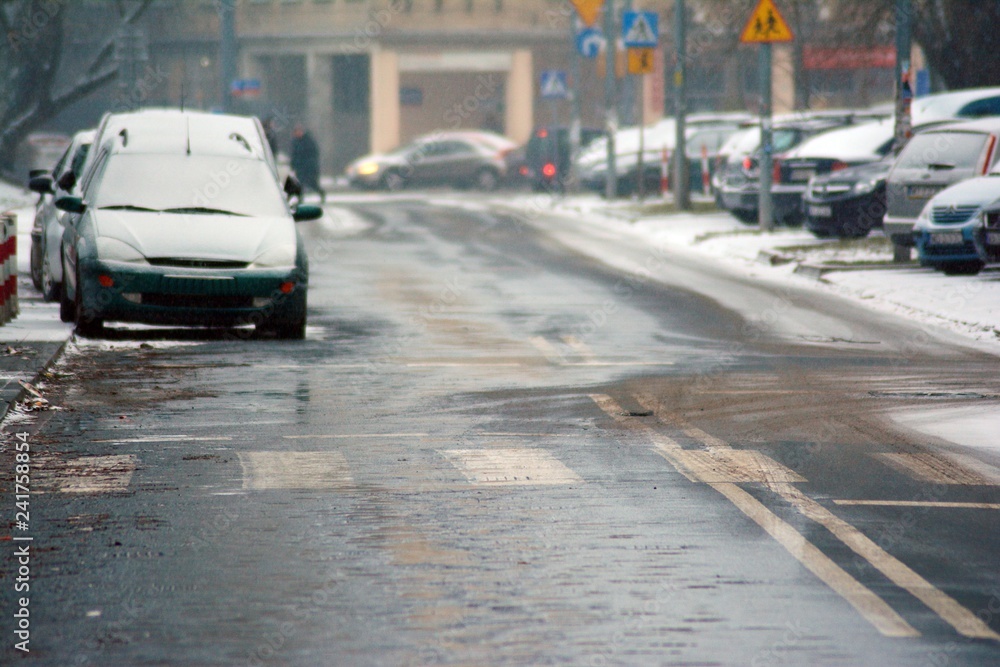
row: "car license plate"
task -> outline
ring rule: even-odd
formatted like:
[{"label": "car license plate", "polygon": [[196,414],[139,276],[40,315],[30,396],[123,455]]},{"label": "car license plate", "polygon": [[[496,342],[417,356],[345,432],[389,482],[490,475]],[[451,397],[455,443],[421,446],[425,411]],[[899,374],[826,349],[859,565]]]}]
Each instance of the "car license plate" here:
[{"label": "car license plate", "polygon": [[910,186],[907,191],[909,199],[930,199],[940,191],[940,188],[936,186]]},{"label": "car license plate", "polygon": [[963,237],[961,233],[935,233],[930,235],[930,244],[935,245],[963,245]]},{"label": "car license plate", "polygon": [[1000,232],[987,232],[986,239],[987,244],[993,246],[1000,246]]},{"label": "car license plate", "polygon": [[790,173],[790,181],[795,182],[799,182],[808,181],[815,173],[813,169],[793,169]]},{"label": "car license plate", "polygon": [[809,215],[815,217],[820,217],[827,218],[832,217],[832,206],[824,206],[810,205],[808,209]]}]

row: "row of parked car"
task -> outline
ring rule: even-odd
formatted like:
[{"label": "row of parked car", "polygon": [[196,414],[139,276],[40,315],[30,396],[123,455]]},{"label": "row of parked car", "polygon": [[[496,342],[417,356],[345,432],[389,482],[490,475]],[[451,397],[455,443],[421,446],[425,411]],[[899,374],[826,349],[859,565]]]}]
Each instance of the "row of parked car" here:
[{"label": "row of parked car", "polygon": [[29,187],[40,194],[32,233],[31,276],[47,300],[59,300],[61,320],[74,323],[82,335],[100,335],[106,321],[135,322],[168,325],[227,326],[251,325],[282,338],[301,338],[305,336],[308,281],[308,258],[295,222],[320,218],[322,209],[301,204],[301,188],[292,177],[280,184],[278,166],[257,118],[164,109],[105,115],[98,128],[78,133],[52,172],[32,172]]},{"label": "row of parked car", "polygon": [[[974,274],[1000,257],[1000,149],[1000,88],[983,88],[928,96],[913,102],[912,137],[900,150],[896,150],[892,116],[851,114],[840,118],[834,114],[778,119],[774,127],[775,156],[772,192],[777,220],[788,224],[804,223],[817,236],[857,237],[867,235],[872,228],[882,225],[898,260],[908,259],[915,245],[921,264],[952,274]],[[733,135],[720,152],[723,164],[717,169],[713,183],[719,205],[747,223],[756,222],[760,175],[757,166],[760,140],[759,129],[748,128]]]}]

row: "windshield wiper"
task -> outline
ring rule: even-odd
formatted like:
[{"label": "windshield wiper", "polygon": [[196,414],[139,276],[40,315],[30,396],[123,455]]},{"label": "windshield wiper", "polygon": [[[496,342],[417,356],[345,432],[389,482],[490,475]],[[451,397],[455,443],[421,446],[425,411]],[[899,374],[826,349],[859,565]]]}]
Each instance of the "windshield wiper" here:
[{"label": "windshield wiper", "polygon": [[131,211],[154,212],[159,212],[159,210],[151,208],[124,204],[118,205],[111,205],[98,207],[102,210],[124,210]]},{"label": "windshield wiper", "polygon": [[934,170],[950,170],[956,168],[956,165],[953,163],[930,163],[927,168]]},{"label": "windshield wiper", "polygon": [[247,214],[227,210],[205,207],[179,207],[166,209],[162,212],[172,213],[203,214],[222,214],[246,217]]}]

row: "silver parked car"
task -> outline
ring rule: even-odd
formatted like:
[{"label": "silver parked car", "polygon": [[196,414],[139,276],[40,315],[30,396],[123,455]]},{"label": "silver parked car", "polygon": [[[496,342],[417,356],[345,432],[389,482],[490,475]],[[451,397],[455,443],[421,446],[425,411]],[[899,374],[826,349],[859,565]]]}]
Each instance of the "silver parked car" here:
[{"label": "silver parked car", "polygon": [[29,182],[29,188],[40,195],[31,232],[30,271],[33,284],[40,290],[45,301],[53,301],[59,298],[62,280],[62,270],[60,258],[60,245],[64,229],[64,218],[67,214],[54,205],[60,197],[78,195],[78,179],[95,134],[94,129],[76,133],[69,146],[54,168],[52,172],[33,176]]},{"label": "silver parked car", "polygon": [[914,245],[913,225],[929,200],[948,186],[961,181],[988,173],[1000,156],[996,146],[1000,133],[1000,118],[987,118],[973,121],[946,124],[926,130],[914,136],[900,153],[887,179],[886,188],[887,211],[883,223],[885,233],[893,243],[896,261],[908,260]]},{"label": "silver parked car", "polygon": [[68,220],[62,243],[64,276],[60,314],[63,321],[73,321],[82,335],[100,334],[106,320],[157,324],[226,326],[250,324],[283,338],[302,338],[305,334],[308,257],[293,221],[315,219],[323,213],[318,207],[300,206],[291,212],[277,180],[271,155],[238,131],[245,118],[177,111],[159,116],[153,127],[147,117],[119,118],[119,128],[92,147],[93,163],[81,181],[81,197],[62,197],[56,205],[74,215]]}]

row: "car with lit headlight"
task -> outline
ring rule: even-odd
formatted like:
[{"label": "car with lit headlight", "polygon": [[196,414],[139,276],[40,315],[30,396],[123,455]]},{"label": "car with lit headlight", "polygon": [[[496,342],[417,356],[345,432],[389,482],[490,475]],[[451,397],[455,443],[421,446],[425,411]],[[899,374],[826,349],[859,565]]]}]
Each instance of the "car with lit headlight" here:
[{"label": "car with lit headlight", "polygon": [[946,188],[930,199],[918,216],[913,229],[913,235],[920,263],[944,272],[949,275],[974,275],[980,272],[988,261],[993,261],[985,247],[986,243],[994,239],[982,234],[986,213],[1000,198],[1000,167],[996,167],[986,176],[969,179]]},{"label": "car with lit headlight", "polygon": [[229,326],[250,325],[283,338],[302,338],[305,334],[309,260],[295,222],[321,217],[320,208],[300,205],[292,211],[277,181],[272,158],[237,130],[239,121],[227,127],[226,116],[179,111],[159,116],[155,128],[140,118],[120,118],[114,132],[108,132],[90,149],[94,160],[82,178],[80,196],[59,198],[56,206],[70,213],[62,241],[63,285],[60,312],[63,321],[73,321],[81,335],[100,335],[106,321],[188,326]]},{"label": "car with lit headlight", "polygon": [[390,152],[366,155],[350,163],[346,170],[347,181],[354,187],[395,191],[412,186],[437,186],[472,187],[487,191],[494,190],[507,174],[506,151],[482,140],[459,133],[440,132],[421,137]]}]

